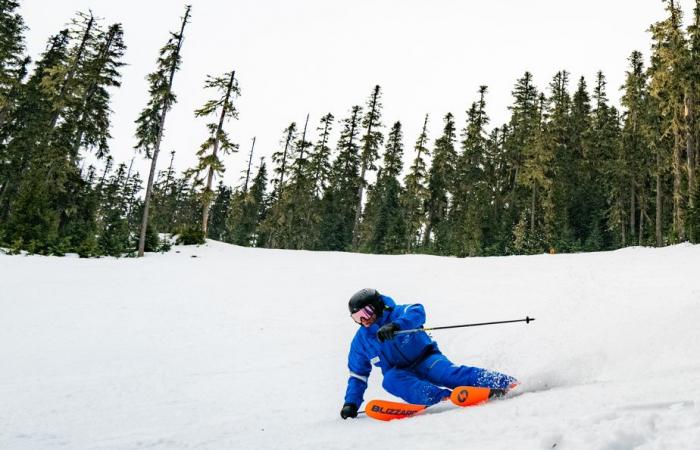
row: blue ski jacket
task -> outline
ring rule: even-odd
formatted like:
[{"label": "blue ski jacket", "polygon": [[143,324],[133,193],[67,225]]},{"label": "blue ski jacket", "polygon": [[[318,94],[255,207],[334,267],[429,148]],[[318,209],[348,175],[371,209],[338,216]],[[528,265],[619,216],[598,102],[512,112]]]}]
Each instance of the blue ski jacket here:
[{"label": "blue ski jacket", "polygon": [[349,378],[345,398],[345,403],[353,403],[359,407],[363,402],[369,376],[373,365],[379,367],[383,374],[395,367],[409,370],[429,356],[439,352],[437,344],[423,331],[398,335],[381,343],[377,337],[377,333],[380,327],[392,322],[398,325],[401,330],[414,329],[423,326],[426,318],[424,309],[421,304],[398,305],[389,296],[380,296],[386,307],[381,317],[369,327],[360,326],[352,341],[348,357]]}]

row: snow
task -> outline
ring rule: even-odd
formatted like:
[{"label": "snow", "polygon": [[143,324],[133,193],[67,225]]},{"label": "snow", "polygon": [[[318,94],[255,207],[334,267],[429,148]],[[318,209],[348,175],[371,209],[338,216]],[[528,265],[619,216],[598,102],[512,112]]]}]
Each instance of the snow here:
[{"label": "snow", "polygon": [[[606,253],[460,259],[425,256],[381,256],[340,253],[248,249],[211,241],[201,247],[174,247],[170,253],[150,255],[142,259],[90,259],[0,255],[0,449],[9,449],[321,449],[384,447],[414,449],[700,449],[700,247],[687,244],[660,249],[634,247]],[[510,399],[464,410],[442,404],[420,417],[385,423],[365,418],[343,421],[339,416],[347,379],[346,354],[356,326],[346,312],[347,298],[360,287],[375,287],[401,303],[423,302],[430,326],[536,317],[534,322],[433,332],[443,352],[455,362],[490,368],[514,375],[522,381],[522,393]],[[373,371],[366,398],[395,399],[381,389],[381,373]]]}]

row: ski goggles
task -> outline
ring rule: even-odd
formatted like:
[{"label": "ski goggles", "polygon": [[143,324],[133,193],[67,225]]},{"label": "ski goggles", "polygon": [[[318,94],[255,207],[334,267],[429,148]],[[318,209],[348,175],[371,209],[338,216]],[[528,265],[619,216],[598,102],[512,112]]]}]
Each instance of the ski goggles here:
[{"label": "ski goggles", "polygon": [[351,314],[352,319],[357,323],[362,325],[372,322],[376,317],[374,309],[371,305],[368,305]]}]

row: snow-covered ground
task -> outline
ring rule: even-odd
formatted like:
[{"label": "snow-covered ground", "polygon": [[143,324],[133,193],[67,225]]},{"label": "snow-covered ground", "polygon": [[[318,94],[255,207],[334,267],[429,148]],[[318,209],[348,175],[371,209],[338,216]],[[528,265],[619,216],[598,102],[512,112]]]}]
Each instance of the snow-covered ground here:
[{"label": "snow-covered ground", "polygon": [[[136,259],[83,259],[0,255],[0,449],[297,449],[399,448],[404,449],[700,449],[700,246],[682,245],[661,249],[631,248],[609,253],[461,259],[424,256],[387,256],[250,249],[211,242],[202,247],[175,247],[171,253]],[[356,326],[347,314],[347,298],[360,287],[374,286],[400,303],[421,302],[426,306],[429,326],[536,317],[536,322],[433,332],[433,336],[452,361],[504,371],[522,380],[522,395],[466,410],[443,405],[419,417],[386,423],[365,418],[343,421],[339,416],[347,378],[347,349]],[[381,390],[381,373],[374,371],[366,398],[393,398]]]}]

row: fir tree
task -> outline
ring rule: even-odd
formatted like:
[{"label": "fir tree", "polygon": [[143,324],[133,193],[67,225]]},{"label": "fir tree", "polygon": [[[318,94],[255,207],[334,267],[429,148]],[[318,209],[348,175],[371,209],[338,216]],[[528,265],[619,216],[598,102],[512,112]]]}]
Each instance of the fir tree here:
[{"label": "fir tree", "polygon": [[147,157],[151,159],[151,166],[145,192],[142,222],[139,241],[138,256],[143,256],[145,248],[145,242],[153,184],[156,171],[156,166],[165,124],[167,113],[175,102],[176,98],[172,90],[175,72],[180,68],[181,60],[180,54],[184,38],[184,29],[189,20],[191,6],[187,5],[185,11],[179,33],[173,33],[165,46],[161,48],[157,62],[156,71],[148,75],[150,100],[137,120],[137,128],[136,135],[138,142],[135,148],[144,151]]},{"label": "fir tree", "polygon": [[545,129],[546,136],[544,142],[550,146],[544,150],[553,158],[549,167],[550,173],[551,187],[547,201],[551,207],[548,214],[545,218],[545,237],[551,249],[560,250],[572,250],[573,230],[569,220],[571,209],[578,207],[571,203],[572,190],[576,188],[571,184],[575,173],[575,158],[572,141],[572,100],[568,91],[569,75],[568,71],[560,71],[553,78],[549,85],[550,95],[546,109],[548,117]]},{"label": "fir tree", "polygon": [[428,141],[427,128],[429,116],[426,114],[421,132],[416,141],[414,148],[416,155],[405,179],[405,190],[401,200],[402,207],[405,217],[404,221],[406,229],[406,234],[404,239],[406,252],[411,252],[419,241],[419,235],[425,219],[425,215],[424,206],[428,198],[428,191],[426,186],[427,168],[424,158],[430,155],[429,149],[427,147]]},{"label": "fir tree", "polygon": [[226,235],[226,221],[230,206],[231,200],[233,194],[232,190],[220,181],[217,188],[211,208],[211,218],[208,230],[208,237],[217,240],[223,240]]},{"label": "fir tree", "polygon": [[379,172],[376,184],[372,188],[369,194],[362,225],[363,232],[363,249],[373,253],[396,253],[404,250],[405,228],[404,217],[400,202],[402,194],[402,188],[398,179],[403,167],[402,158],[403,154],[402,131],[401,122],[396,122],[389,133],[382,167]]},{"label": "fir tree", "polygon": [[263,235],[261,240],[259,224],[265,219],[267,172],[265,161],[261,158],[259,167],[250,188],[247,192],[239,191],[235,193],[232,198],[230,210],[227,220],[228,235],[232,243],[244,246],[260,246],[264,241],[265,236]]},{"label": "fir tree", "polygon": [[462,134],[461,151],[456,164],[453,185],[454,196],[448,219],[450,226],[449,246],[452,254],[459,256],[473,256],[481,254],[488,214],[487,207],[490,201],[484,170],[486,166],[487,150],[487,142],[486,127],[490,121],[485,110],[485,96],[487,89],[486,85],[479,88],[479,101],[473,103],[467,113],[467,123]]},{"label": "fir tree", "polygon": [[356,212],[353,229],[353,248],[357,248],[358,244],[360,219],[362,214],[363,191],[366,184],[366,172],[369,170],[376,170],[374,163],[379,158],[379,149],[382,144],[384,139],[383,135],[379,129],[382,127],[381,118],[382,103],[381,102],[381,90],[378,84],[374,88],[371,96],[367,103],[367,112],[362,121],[362,126],[365,130],[364,134],[361,140],[360,167],[360,183],[358,189],[358,204],[355,210]]},{"label": "fir tree", "polygon": [[329,181],[329,187],[324,193],[322,201],[322,216],[318,246],[319,250],[336,250],[341,251],[348,250],[352,245],[354,221],[358,200],[359,186],[361,182],[360,175],[360,153],[358,139],[360,124],[361,106],[352,106],[351,116],[343,121],[343,128],[337,146],[338,154],[332,165]]},{"label": "fir tree", "polygon": [[624,160],[628,176],[629,202],[629,230],[630,240],[638,235],[637,244],[642,245],[644,236],[644,218],[647,213],[646,195],[646,188],[649,184],[654,164],[649,146],[646,140],[646,117],[648,105],[647,76],[645,72],[642,54],[635,50],[629,58],[630,68],[626,73],[625,84],[621,87],[624,91],[620,102],[625,109],[623,116],[622,144]]},{"label": "fir tree", "polygon": [[16,11],[20,3],[14,0],[0,0],[0,130],[4,126],[11,110],[15,107],[22,81],[26,75],[26,66],[30,60],[23,55],[25,51],[24,33],[26,29],[22,16]]},{"label": "fir tree", "polygon": [[212,188],[214,176],[223,174],[224,166],[219,156],[219,152],[226,154],[237,151],[238,145],[230,141],[228,134],[224,129],[224,124],[227,119],[238,118],[238,112],[233,104],[233,96],[241,94],[238,85],[235,81],[235,70],[220,77],[208,77],[204,88],[216,90],[219,95],[216,99],[210,100],[201,108],[195,111],[195,117],[205,117],[218,114],[218,122],[206,124],[210,135],[198,150],[199,162],[195,169],[198,174],[206,170],[206,183],[202,195],[202,231],[206,237],[208,231],[208,222],[211,204],[214,194]]},{"label": "fir tree", "polygon": [[[449,246],[448,226],[444,223],[447,216],[449,205],[449,194],[453,187],[452,183],[455,179],[455,163],[457,154],[455,149],[456,129],[453,115],[449,112],[444,119],[443,135],[436,140],[432,165],[428,175],[428,198],[426,206],[427,216],[426,229],[423,238],[423,247],[430,248],[432,242],[432,250],[438,254],[446,254]],[[432,233],[436,234],[434,242],[432,240]]]},{"label": "fir tree", "polygon": [[672,232],[671,241],[675,242],[685,240],[685,230],[683,214],[686,200],[684,193],[683,178],[684,167],[683,154],[685,145],[684,98],[684,85],[682,75],[688,59],[687,48],[684,35],[680,27],[682,20],[682,15],[680,9],[673,0],[666,0],[668,16],[665,20],[653,24],[650,29],[653,41],[652,48],[652,61],[650,71],[650,93],[656,100],[660,108],[661,116],[665,119],[662,125],[662,134],[670,134],[673,138],[671,149],[671,170],[673,177],[672,206]]},{"label": "fir tree", "polygon": [[331,150],[329,146],[330,132],[331,134],[334,117],[330,112],[321,118],[319,127],[316,129],[319,133],[319,137],[309,158],[309,168],[313,181],[313,192],[316,198],[320,199],[323,192],[326,189],[331,168],[330,159]]},{"label": "fir tree", "polygon": [[264,233],[267,238],[266,247],[277,248],[280,244],[282,239],[281,234],[286,224],[285,220],[287,216],[284,209],[285,205],[285,189],[289,181],[288,177],[291,163],[294,146],[297,139],[297,127],[296,122],[292,122],[284,131],[284,136],[280,143],[283,148],[272,154],[272,160],[275,165],[273,172],[275,176],[272,180],[272,184],[273,188],[270,201],[270,210],[263,225]]}]

